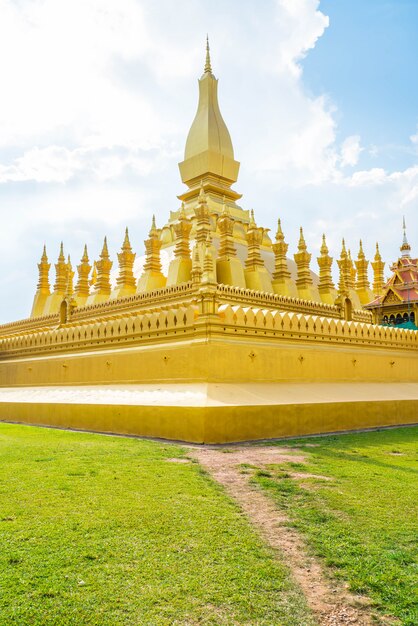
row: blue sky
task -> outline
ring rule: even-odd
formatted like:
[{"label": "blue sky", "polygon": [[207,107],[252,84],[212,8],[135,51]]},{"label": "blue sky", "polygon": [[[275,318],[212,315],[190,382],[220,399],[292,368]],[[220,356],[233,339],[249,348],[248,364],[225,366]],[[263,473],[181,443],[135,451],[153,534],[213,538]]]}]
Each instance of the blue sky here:
[{"label": "blue sky", "polygon": [[214,0],[0,0],[0,75],[3,87],[0,102],[0,323],[28,316],[37,280],[37,264],[45,242],[51,263],[55,263],[61,238],[75,266],[86,242],[92,259],[96,259],[106,234],[114,262],[127,224],[135,251],[141,256],[153,212],[160,226],[178,205],[177,195],[183,191],[177,167],[197,104],[197,80],[203,68],[206,31],[210,35],[214,73],[218,77],[221,110],[232,135],[236,158],[242,163],[236,190],[243,194],[242,207],[254,209],[258,223],[273,230],[280,215],[291,255],[296,251],[299,227],[303,225],[314,269],[323,231],[333,255],[338,258],[343,235],[355,256],[361,236],[368,258],[372,257],[377,239],[387,263],[397,258],[404,213],[413,250],[418,250],[418,3],[414,0],[241,0]]},{"label": "blue sky", "polygon": [[366,150],[362,158],[363,165],[373,167],[377,162],[388,168],[406,167],[416,162],[416,154],[408,144],[409,137],[418,119],[418,82],[417,77],[418,41],[418,2],[414,0],[323,0],[319,7],[330,19],[330,25],[303,62],[305,86],[314,93],[327,93],[338,108],[338,136],[360,134],[365,145],[378,148],[378,153],[371,156]]}]

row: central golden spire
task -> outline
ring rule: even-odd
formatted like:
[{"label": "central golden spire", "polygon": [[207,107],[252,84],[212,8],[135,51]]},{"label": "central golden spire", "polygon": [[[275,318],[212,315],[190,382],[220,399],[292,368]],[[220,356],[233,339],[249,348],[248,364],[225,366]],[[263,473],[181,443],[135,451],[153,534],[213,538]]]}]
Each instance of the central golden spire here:
[{"label": "central golden spire", "polygon": [[239,163],[234,160],[234,153],[230,135],[219,108],[217,91],[218,81],[212,73],[209,44],[208,38],[206,44],[206,57],[203,74],[199,80],[199,99],[197,111],[186,141],[184,160],[179,165],[182,180],[191,190],[180,197],[186,201],[197,199],[202,181],[205,191],[211,191],[219,195],[220,200],[224,195],[234,201],[241,196],[229,188],[238,179]]}]

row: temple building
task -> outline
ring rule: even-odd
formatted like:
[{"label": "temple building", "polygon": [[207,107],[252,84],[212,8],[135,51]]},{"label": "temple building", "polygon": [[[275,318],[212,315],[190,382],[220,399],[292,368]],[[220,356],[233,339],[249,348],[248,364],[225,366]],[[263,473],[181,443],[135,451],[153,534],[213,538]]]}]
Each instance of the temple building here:
[{"label": "temple building", "polygon": [[[75,287],[73,283],[74,273],[70,262],[66,261],[62,243],[55,267],[55,281],[51,291],[49,280],[50,267],[45,247],[39,264],[39,282],[30,316],[37,317],[58,313],[64,300],[63,309],[92,305],[162,288],[186,283],[203,271],[204,257],[210,254],[213,264],[211,279],[215,283],[300,299],[298,310],[312,311],[309,302],[337,306],[333,309],[322,307],[314,309],[338,317],[347,317],[370,322],[372,317],[361,307],[375,298],[368,277],[368,264],[360,241],[357,261],[353,261],[342,239],[341,257],[337,260],[340,276],[339,284],[335,286],[332,277],[333,260],[330,256],[324,234],[317,263],[317,273],[311,269],[312,255],[309,251],[301,226],[298,248],[291,259],[287,257],[288,247],[279,217],[273,243],[268,229],[257,225],[253,211],[243,209],[238,203],[242,196],[231,187],[237,182],[240,164],[235,159],[231,137],[220,111],[218,101],[218,81],[212,72],[208,42],[203,76],[199,79],[199,98],[197,111],[186,141],[184,159],[179,165],[182,180],[188,189],[178,197],[180,202],[178,210],[170,212],[168,223],[158,229],[153,216],[149,238],[145,240],[146,262],[142,276],[135,277],[133,271],[135,255],[132,250],[127,229],[118,259],[119,273],[114,287],[111,283],[112,262],[109,257],[106,238],[99,259],[91,266],[86,246],[77,269],[78,277]],[[160,251],[165,250],[171,259],[166,275],[162,273]]]},{"label": "temple building", "polygon": [[416,322],[418,318],[418,258],[411,258],[411,247],[407,239],[405,221],[404,219],[403,226],[404,233],[402,245],[400,249],[401,255],[395,263],[390,267],[392,274],[381,290],[380,294],[364,307],[373,313],[373,323],[400,326],[406,328],[417,329]]},{"label": "temple building", "polygon": [[[29,318],[0,326],[0,419],[199,442],[230,442],[415,422],[418,405],[418,334],[413,330],[381,326],[381,310],[395,297],[393,315],[409,314],[409,320],[416,320],[416,296],[417,260],[411,260],[406,240],[392,280],[385,286],[383,262],[378,247],[371,263],[366,258],[361,240],[354,259],[343,238],[340,256],[334,265],[324,233],[315,263],[301,226],[298,245],[291,258],[280,215],[274,234],[258,223],[254,212],[241,207],[241,195],[233,188],[238,179],[239,165],[218,102],[218,82],[212,71],[208,42],[204,70],[199,82],[198,108],[186,141],[184,160],[178,165],[185,190],[178,197],[178,209],[171,212],[165,225],[158,226],[154,216],[145,242],[145,261],[138,276],[135,272],[136,254],[127,228],[116,260],[110,258],[106,236],[98,259],[91,260],[86,246],[75,270],[61,243],[53,283],[50,277],[51,266],[45,246],[38,266],[39,279]],[[334,282],[333,263],[339,280]],[[369,278],[370,265],[373,272],[372,284]]]}]

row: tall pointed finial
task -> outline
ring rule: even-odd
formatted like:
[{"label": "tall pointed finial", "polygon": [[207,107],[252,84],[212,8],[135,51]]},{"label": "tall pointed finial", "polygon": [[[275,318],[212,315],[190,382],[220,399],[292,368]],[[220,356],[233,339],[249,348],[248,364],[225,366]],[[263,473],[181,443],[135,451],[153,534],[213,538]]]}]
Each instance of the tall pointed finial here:
[{"label": "tall pointed finial", "polygon": [[326,303],[333,303],[335,299],[335,286],[332,277],[332,269],[333,258],[330,257],[325,234],[322,234],[322,243],[320,249],[320,256],[316,258],[319,266],[319,279],[318,288],[322,301]]},{"label": "tall pointed finial", "polygon": [[73,294],[73,281],[74,273],[72,269],[72,267],[70,255],[68,255],[67,262],[67,273],[66,296],[70,298]]},{"label": "tall pointed finial", "polygon": [[85,244],[82,258],[81,259],[82,262],[87,262],[88,264],[89,260],[88,255],[87,244]]},{"label": "tall pointed finial", "polygon": [[109,258],[109,255],[107,242],[107,238],[105,235],[104,242],[101,254],[101,258]]},{"label": "tall pointed finial", "polygon": [[127,251],[131,252],[132,250],[131,244],[130,244],[128,228],[127,226],[125,230],[125,235],[123,243],[122,248],[123,251]]},{"label": "tall pointed finial", "polygon": [[186,214],[185,205],[184,201],[182,201],[178,219],[179,219],[179,221],[184,220],[188,219],[187,218]]},{"label": "tall pointed finial", "polygon": [[328,255],[329,251],[326,241],[326,237],[324,233],[322,236],[322,244],[320,249],[321,255],[326,256],[324,255]]},{"label": "tall pointed finial", "polygon": [[201,282],[202,272],[201,264],[199,254],[198,246],[195,246],[193,250],[191,278],[194,285],[198,285]]},{"label": "tall pointed finial", "polygon": [[307,249],[302,226],[301,228],[300,226],[300,236],[298,244],[298,250],[301,251],[306,251]]},{"label": "tall pointed finial", "polygon": [[87,245],[85,245],[83,253],[80,264],[77,267],[78,275],[78,279],[77,283],[75,287],[75,296],[77,300],[78,304],[84,304],[86,299],[90,295],[89,274],[90,276],[91,267],[88,256]]},{"label": "tall pointed finial", "polygon": [[154,238],[158,238],[159,232],[157,228],[156,223],[155,214],[153,214],[152,217],[152,222],[151,227],[149,233],[149,237]]},{"label": "tall pointed finial", "polygon": [[[116,286],[112,293],[112,298],[119,298],[128,296],[134,294],[136,290],[136,280],[133,274],[133,267],[136,255],[132,250],[131,244],[130,242],[128,228],[126,227],[124,240],[121,248],[121,252],[117,253],[119,268],[119,272],[116,281]],[[109,272],[112,265],[110,263]]]},{"label": "tall pointed finial", "polygon": [[410,253],[411,247],[407,239],[406,232],[406,227],[405,218],[403,215],[403,241],[400,250],[402,254],[402,257],[409,257]]},{"label": "tall pointed finial", "polygon": [[378,243],[376,243],[376,251],[374,259],[375,260],[371,263],[374,273],[373,292],[375,296],[379,296],[382,294],[384,285],[384,268],[385,264],[382,260],[380,252]]},{"label": "tall pointed finial", "polygon": [[105,236],[102,250],[100,256],[100,260],[96,262],[97,274],[97,280],[94,286],[95,287],[96,295],[107,299],[111,292],[110,277],[110,271],[112,267],[113,263],[110,259],[109,254],[107,242],[107,238]]},{"label": "tall pointed finial", "polygon": [[211,74],[212,72],[211,62],[210,55],[210,51],[208,35],[207,34],[206,43],[206,60],[204,68],[204,72],[205,74],[207,73]]}]

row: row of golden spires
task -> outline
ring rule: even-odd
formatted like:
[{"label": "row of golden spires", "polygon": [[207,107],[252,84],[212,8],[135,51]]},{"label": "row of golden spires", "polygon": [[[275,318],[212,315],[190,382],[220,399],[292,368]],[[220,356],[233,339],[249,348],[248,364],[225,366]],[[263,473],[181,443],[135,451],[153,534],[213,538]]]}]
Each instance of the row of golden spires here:
[{"label": "row of golden spires", "polygon": [[293,255],[297,270],[296,280],[292,279],[287,257],[288,247],[283,233],[280,218],[272,248],[274,255],[274,272],[270,275],[266,268],[261,253],[261,246],[265,229],[258,227],[252,210],[246,234],[248,253],[244,264],[238,259],[233,232],[235,220],[231,215],[228,206],[224,204],[222,213],[217,217],[215,229],[219,238],[218,251],[213,245],[213,227],[211,223],[211,213],[202,187],[194,213],[195,227],[195,246],[192,254],[190,248],[190,236],[192,228],[192,219],[188,218],[183,204],[176,222],[173,226],[175,237],[174,259],[170,263],[167,277],[162,273],[160,253],[161,242],[161,229],[157,228],[154,215],[148,237],[145,241],[146,256],[143,272],[137,282],[133,272],[136,255],[132,250],[127,227],[121,250],[118,254],[119,269],[115,288],[111,286],[110,274],[113,264],[110,258],[106,236],[98,262],[91,264],[86,245],[77,269],[78,279],[74,286],[74,273],[70,257],[66,259],[62,242],[55,270],[55,282],[51,293],[49,278],[50,265],[45,246],[39,265],[38,300],[37,315],[55,311],[59,297],[74,297],[79,306],[182,283],[191,280],[196,283],[202,280],[247,288],[333,304],[339,296],[348,295],[358,307],[368,302],[381,293],[384,285],[384,265],[377,244],[374,260],[371,264],[374,272],[374,281],[371,289],[368,277],[369,262],[365,256],[361,240],[357,260],[353,260],[343,241],[340,257],[337,261],[339,272],[339,286],[334,285],[331,271],[333,262],[324,235],[318,259],[319,281],[315,285],[310,267],[312,255],[308,251],[302,228],[301,227],[297,253]]}]

